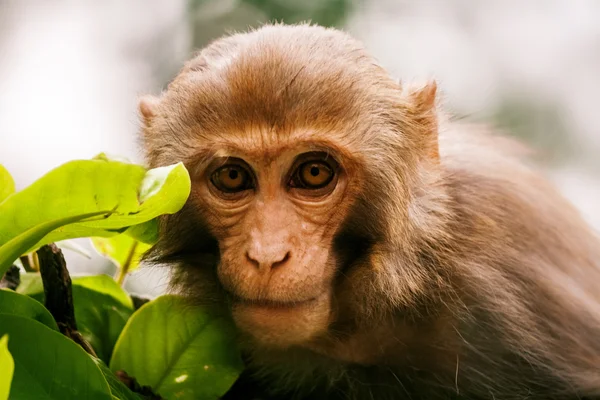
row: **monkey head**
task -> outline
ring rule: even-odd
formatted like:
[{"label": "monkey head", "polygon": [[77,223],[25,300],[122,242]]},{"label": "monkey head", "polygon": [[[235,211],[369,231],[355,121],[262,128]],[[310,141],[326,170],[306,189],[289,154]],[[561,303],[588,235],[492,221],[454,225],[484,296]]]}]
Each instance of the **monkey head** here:
[{"label": "monkey head", "polygon": [[426,281],[424,272],[396,265],[392,272],[384,271],[381,254],[401,254],[408,232],[417,229],[412,217],[420,214],[417,188],[426,175],[423,171],[434,171],[437,160],[437,143],[434,82],[417,89],[405,89],[368,55],[359,43],[340,31],[307,25],[290,26],[270,25],[248,33],[232,35],[210,44],[188,63],[159,97],[144,97],[139,104],[143,122],[142,141],[150,168],[184,161],[192,178],[192,192],[182,211],[162,218],[160,239],[152,254],[157,262],[176,264],[175,286],[203,301],[227,302],[237,328],[256,344],[269,347],[311,346],[331,334],[332,327],[353,320],[355,312],[378,302],[380,308],[385,306],[376,293],[394,288],[394,295],[385,294],[390,304],[408,303]]}]

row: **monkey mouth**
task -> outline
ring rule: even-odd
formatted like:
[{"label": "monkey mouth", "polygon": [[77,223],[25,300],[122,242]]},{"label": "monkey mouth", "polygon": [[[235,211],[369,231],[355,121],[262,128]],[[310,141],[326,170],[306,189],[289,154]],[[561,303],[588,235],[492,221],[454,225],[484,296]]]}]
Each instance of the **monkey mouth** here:
[{"label": "monkey mouth", "polygon": [[249,299],[234,295],[230,293],[229,295],[233,306],[243,307],[245,308],[262,309],[266,311],[290,310],[309,305],[317,301],[316,297],[306,299],[289,301],[284,301],[265,299]]},{"label": "monkey mouth", "polygon": [[293,345],[299,345],[309,342],[313,337],[327,330],[329,318],[329,308],[327,304],[328,297],[324,295],[300,300],[286,301],[267,299],[252,299],[236,297],[230,298],[231,310],[234,321],[238,328],[252,339],[253,343],[269,347],[286,348]]}]

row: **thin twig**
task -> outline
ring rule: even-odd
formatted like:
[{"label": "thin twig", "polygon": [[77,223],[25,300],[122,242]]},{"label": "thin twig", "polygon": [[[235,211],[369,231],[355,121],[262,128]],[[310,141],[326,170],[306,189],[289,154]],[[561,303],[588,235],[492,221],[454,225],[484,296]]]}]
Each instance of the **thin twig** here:
[{"label": "thin twig", "polygon": [[132,245],[130,249],[126,259],[121,268],[119,268],[117,277],[116,278],[117,283],[122,286],[124,282],[125,278],[129,271],[129,269],[132,263],[138,243],[136,240]]},{"label": "thin twig", "polygon": [[61,332],[78,344],[87,352],[93,356],[98,357],[91,346],[82,336],[77,330],[72,293],[71,280],[62,251],[53,243],[41,247],[37,252],[45,297],[45,305],[54,318]]},{"label": "thin twig", "polygon": [[29,254],[30,259],[31,263],[31,268],[36,272],[40,272],[39,259],[37,252],[34,252]]}]

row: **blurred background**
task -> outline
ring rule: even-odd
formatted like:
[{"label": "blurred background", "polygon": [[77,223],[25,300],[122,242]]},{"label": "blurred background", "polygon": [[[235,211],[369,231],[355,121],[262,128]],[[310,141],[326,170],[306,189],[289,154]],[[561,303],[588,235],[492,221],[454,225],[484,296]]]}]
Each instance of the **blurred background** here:
[{"label": "blurred background", "polygon": [[[395,76],[404,80],[437,78],[447,108],[468,120],[489,122],[528,142],[537,152],[537,161],[596,229],[600,227],[600,89],[600,0],[142,0],[0,0],[0,161],[13,175],[20,190],[50,169],[72,159],[89,158],[102,151],[142,161],[135,141],[138,127],[137,96],[147,93],[159,93],[193,51],[228,32],[243,30],[274,20],[290,23],[309,20],[324,25],[341,27],[363,41],[377,59]],[[130,291],[157,294],[165,287],[164,271],[144,267],[127,281]],[[112,272],[115,268],[96,256],[91,260],[70,252],[66,259],[74,272]]]}]

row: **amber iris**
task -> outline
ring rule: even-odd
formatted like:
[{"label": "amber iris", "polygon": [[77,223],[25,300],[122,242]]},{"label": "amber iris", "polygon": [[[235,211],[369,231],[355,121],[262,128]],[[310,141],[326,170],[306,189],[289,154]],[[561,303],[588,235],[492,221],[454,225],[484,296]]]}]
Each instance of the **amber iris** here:
[{"label": "amber iris", "polygon": [[327,186],[332,180],[334,176],[334,172],[330,166],[324,162],[314,161],[303,163],[298,169],[297,181],[298,181],[300,187],[311,189],[318,189]]},{"label": "amber iris", "polygon": [[236,192],[245,190],[250,188],[251,184],[248,173],[241,166],[229,165],[220,168],[214,172],[211,178],[212,183],[220,190],[224,192]]}]

